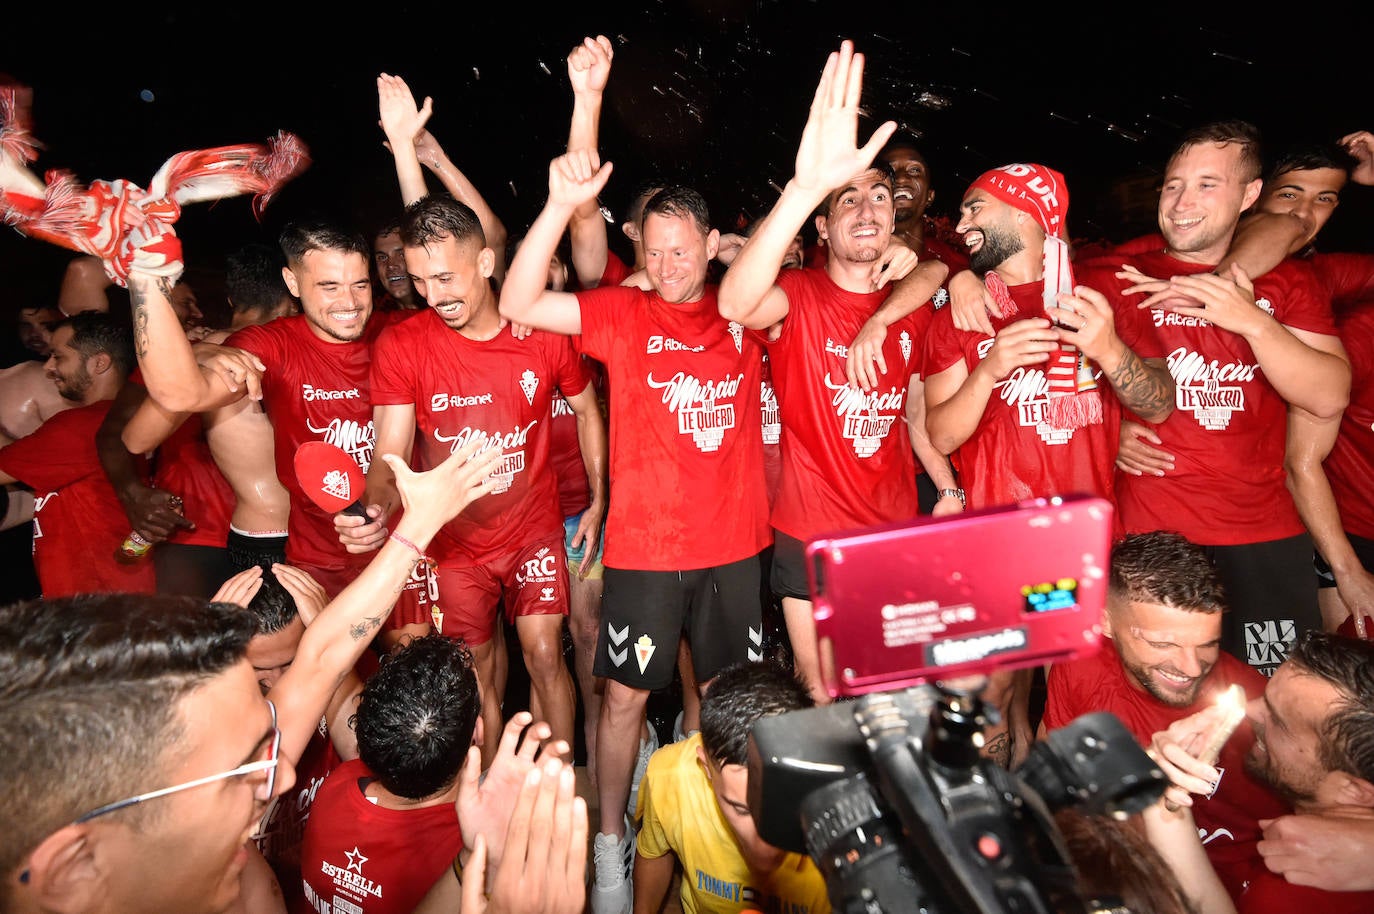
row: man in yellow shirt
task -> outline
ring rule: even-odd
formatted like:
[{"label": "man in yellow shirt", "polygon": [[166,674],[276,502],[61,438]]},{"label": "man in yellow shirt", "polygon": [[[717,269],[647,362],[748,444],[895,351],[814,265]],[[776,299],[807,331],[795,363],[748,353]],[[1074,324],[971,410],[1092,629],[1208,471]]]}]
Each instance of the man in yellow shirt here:
[{"label": "man in yellow shirt", "polygon": [[831,908],[824,878],[809,857],[777,848],[760,839],[746,801],[748,733],[759,718],[813,706],[812,697],[791,671],[766,661],[735,664],[717,675],[702,700],[700,733],[655,751],[641,780],[637,816],[643,820],[638,833],[634,871],[633,914],[653,914],[661,909],[677,863],[682,863],[681,904],[684,914],[736,914],[749,909],[787,914],[829,914]]}]

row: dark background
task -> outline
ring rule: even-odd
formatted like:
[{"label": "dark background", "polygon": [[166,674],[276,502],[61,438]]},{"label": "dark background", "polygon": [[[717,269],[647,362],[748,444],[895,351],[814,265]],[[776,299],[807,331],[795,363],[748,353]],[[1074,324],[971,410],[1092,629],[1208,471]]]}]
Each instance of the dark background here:
[{"label": "dark background", "polygon": [[[46,146],[35,167],[70,169],[80,180],[126,178],[144,186],[166,158],[181,150],[263,140],[283,129],[299,135],[312,152],[312,167],[284,189],[257,224],[244,197],[189,207],[178,226],[191,268],[214,271],[228,250],[247,240],[273,240],[283,221],[303,215],[330,215],[365,231],[399,203],[392,166],[377,123],[375,77],[380,71],[404,76],[418,97],[434,96],[431,130],[518,237],[537,213],[545,195],[548,161],[563,151],[571,102],[564,57],[583,34],[608,34],[616,52],[602,125],[602,154],[618,166],[602,199],[620,220],[635,180],[652,172],[693,183],[705,194],[722,229],[766,210],[791,172],[795,146],[826,54],[847,37],[868,57],[863,105],[917,133],[935,176],[935,215],[952,216],[967,182],[990,166],[1036,160],[1065,172],[1071,194],[1070,231],[1077,240],[1118,240],[1152,228],[1157,174],[1182,130],[1219,117],[1244,117],[1260,127],[1270,149],[1371,128],[1366,28],[1329,7],[1310,25],[1291,7],[1282,18],[1229,17],[1207,6],[1224,25],[1202,25],[1203,7],[1102,9],[1092,17],[1073,16],[1072,6],[1025,5],[1014,12],[969,4],[888,4],[880,17],[853,3],[704,0],[636,4],[599,3],[551,12],[524,5],[379,3],[348,12],[344,7],[113,8],[95,18],[38,3],[7,15],[0,70],[34,89],[35,134]],[[0,229],[0,302],[13,309],[19,299],[52,299],[69,252]],[[1353,187],[1324,237],[1328,249],[1370,250],[1374,189]],[[217,293],[197,286],[205,309]]]}]

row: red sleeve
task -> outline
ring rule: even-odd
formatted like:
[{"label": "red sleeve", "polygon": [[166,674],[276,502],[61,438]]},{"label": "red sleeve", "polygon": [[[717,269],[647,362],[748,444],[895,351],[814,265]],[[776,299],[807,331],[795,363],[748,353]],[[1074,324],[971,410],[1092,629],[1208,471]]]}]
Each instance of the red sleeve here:
[{"label": "red sleeve", "polygon": [[104,412],[92,423],[93,412],[86,408],[77,408],[58,413],[29,435],[19,439],[0,450],[0,471],[19,480],[39,493],[57,490],[91,474],[93,467],[99,471],[94,442],[94,435]]},{"label": "red sleeve", "polygon": [[413,362],[405,357],[406,346],[397,331],[398,325],[393,325],[382,332],[373,346],[370,367],[370,396],[373,405],[402,405],[416,403],[416,398]]},{"label": "red sleeve", "polygon": [[953,326],[951,309],[947,306],[932,314],[930,326],[924,340],[919,367],[921,378],[928,378],[947,369],[965,358],[959,337],[960,332]]},{"label": "red sleeve", "polygon": [[601,278],[598,283],[598,287],[613,286],[618,286],[633,273],[629,266],[614,253],[607,251],[607,262]]},{"label": "red sleeve", "polygon": [[1291,260],[1285,262],[1286,269],[1277,269],[1266,275],[1265,279],[1271,283],[1279,307],[1272,311],[1282,325],[1317,334],[1336,335],[1336,329],[1329,298],[1320,285],[1310,264]]},{"label": "red sleeve", "polygon": [[235,332],[225,339],[223,345],[239,348],[256,355],[266,365],[271,365],[278,353],[277,336],[276,332],[269,332],[261,325],[253,325]]},{"label": "red sleeve", "polygon": [[1318,279],[1331,298],[1333,307],[1336,311],[1345,311],[1360,302],[1374,298],[1374,255],[1362,253],[1315,254],[1311,262]]},{"label": "red sleeve", "polygon": [[552,362],[557,380],[558,389],[565,397],[579,395],[591,383],[592,377],[583,360],[576,352],[570,338],[553,334],[547,334],[548,344],[553,351]]}]

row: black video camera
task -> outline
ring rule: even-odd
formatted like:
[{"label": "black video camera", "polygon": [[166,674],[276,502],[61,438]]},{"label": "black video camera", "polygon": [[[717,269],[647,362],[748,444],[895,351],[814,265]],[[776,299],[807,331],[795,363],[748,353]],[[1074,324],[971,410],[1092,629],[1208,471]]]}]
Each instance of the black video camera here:
[{"label": "black video camera", "polygon": [[[1077,656],[1100,643],[1103,582],[1109,550],[1110,505],[1096,498],[1040,501],[962,516],[959,527],[979,529],[981,544],[1008,535],[1026,545],[1016,526],[1029,523],[1036,542],[1064,545],[1056,525],[1071,525],[1078,549],[1036,550],[1034,576],[1056,583],[1046,600],[1044,588],[997,585],[972,596],[967,583],[987,559],[961,550],[912,549],[914,537],[935,545],[936,520],[811,542],[807,548],[815,611],[835,632],[844,615],[871,617],[879,638],[909,643],[914,631],[924,638],[916,653],[930,665],[913,666],[911,648],[891,651],[895,665],[886,678],[907,687],[880,693],[885,673],[873,663],[856,672],[850,663],[834,664],[829,681],[856,699],[759,719],[750,734],[748,800],[760,837],[779,848],[809,854],[825,877],[833,909],[840,914],[915,912],[923,914],[1085,914],[1095,909],[1079,890],[1077,874],[1052,812],[1072,806],[1087,814],[1126,818],[1158,800],[1167,785],[1165,777],[1119,720],[1109,713],[1086,714],[1033,745],[1025,762],[1012,773],[980,755],[989,714],[978,695],[982,673]],[[866,565],[880,551],[904,563],[899,574],[872,575]],[[849,573],[866,598],[834,600],[839,571]],[[1020,571],[1003,563],[990,577],[1012,581]],[[936,682],[943,656],[958,679]],[[970,659],[975,646],[1017,644]],[[850,658],[882,657],[882,650],[851,651]],[[1084,620],[1068,638],[1064,633],[1071,618]],[[1036,617],[1048,612],[1058,616],[1052,625]],[[945,591],[962,601],[954,612]],[[1027,549],[1015,552],[1024,565]]]}]

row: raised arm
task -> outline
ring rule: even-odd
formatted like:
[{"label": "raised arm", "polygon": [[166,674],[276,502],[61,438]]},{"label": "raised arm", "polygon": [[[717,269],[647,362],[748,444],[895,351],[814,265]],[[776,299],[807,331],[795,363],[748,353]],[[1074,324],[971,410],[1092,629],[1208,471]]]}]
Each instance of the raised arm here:
[{"label": "raised arm", "polygon": [[897,127],[893,121],[882,124],[861,149],[857,144],[857,128],[864,62],[864,55],[854,53],[852,42],[844,41],[839,51],[831,53],[819,81],[797,152],[794,173],[770,213],[760,223],[723,277],[718,295],[721,315],[753,329],[765,329],[785,317],[788,308],[786,295],[774,284],[789,244],[829,192],[871,164],[879,150]]},{"label": "raised arm", "polygon": [[488,249],[492,249],[496,256],[493,278],[499,285],[504,279],[507,269],[506,251],[508,236],[505,225],[465,174],[452,162],[434,136],[427,129],[422,129],[415,135],[415,150],[422,164],[437,176],[445,188],[453,197],[471,208],[481,224]]},{"label": "raised arm", "polygon": [[[567,150],[597,150],[599,145],[599,125],[604,91],[609,79],[614,47],[605,35],[587,37],[570,51],[567,60],[568,75],[573,94],[573,105]],[[595,196],[577,205],[570,218],[568,228],[571,245],[572,267],[582,288],[594,288],[604,275],[608,259],[609,245],[607,224],[601,213]]]},{"label": "raised arm", "polygon": [[[231,389],[217,373],[200,365],[169,300],[176,277],[155,276],[141,271],[136,258],[128,282],[132,310],[135,352],[149,396],[172,412],[198,412],[226,405],[245,396],[247,388]],[[197,344],[206,351],[213,351],[210,344]],[[264,366],[259,363],[255,366],[260,373]]]},{"label": "raised arm", "polygon": [[610,162],[601,163],[595,151],[581,150],[567,153],[551,162],[548,200],[526,235],[515,256],[500,294],[500,315],[508,320],[547,331],[568,334],[581,333],[580,309],[575,294],[547,290],[546,285],[549,262],[574,210],[589,199],[594,200],[608,181],[612,166]]},{"label": "raised arm", "polygon": [[426,97],[423,108],[417,107],[409,87],[401,77],[382,73],[377,79],[379,123],[387,137],[386,146],[393,155],[403,203],[409,205],[427,196],[428,190],[416,148],[416,136],[422,130],[432,111],[432,99]]},{"label": "raised arm", "polygon": [[306,629],[292,664],[267,696],[276,702],[281,732],[294,734],[294,745],[283,744],[281,751],[291,759],[299,758],[312,725],[324,714],[332,694],[379,630],[409,578],[412,570],[437,531],[471,502],[490,491],[495,482],[489,477],[501,455],[499,447],[477,454],[481,442],[472,441],[429,472],[415,474],[394,454],[383,457],[392,466],[405,510],[396,531],[354,581],[349,584]]}]

